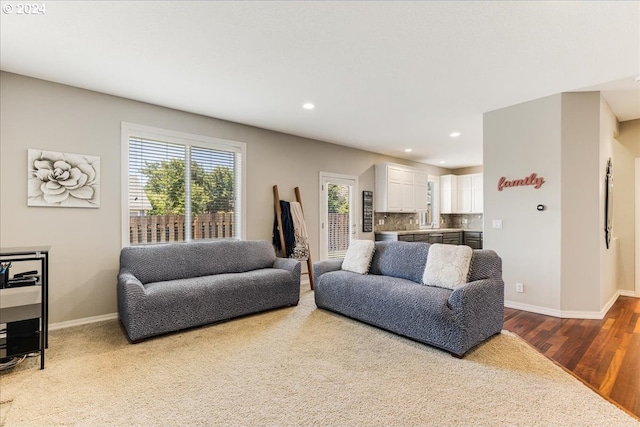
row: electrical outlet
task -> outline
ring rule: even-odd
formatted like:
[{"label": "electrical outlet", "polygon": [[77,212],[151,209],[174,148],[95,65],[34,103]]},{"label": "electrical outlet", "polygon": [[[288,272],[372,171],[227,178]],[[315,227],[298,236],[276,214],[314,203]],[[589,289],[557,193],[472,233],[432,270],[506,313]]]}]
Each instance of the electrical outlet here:
[{"label": "electrical outlet", "polygon": [[516,292],[519,293],[524,293],[524,287],[523,283],[516,283]]}]

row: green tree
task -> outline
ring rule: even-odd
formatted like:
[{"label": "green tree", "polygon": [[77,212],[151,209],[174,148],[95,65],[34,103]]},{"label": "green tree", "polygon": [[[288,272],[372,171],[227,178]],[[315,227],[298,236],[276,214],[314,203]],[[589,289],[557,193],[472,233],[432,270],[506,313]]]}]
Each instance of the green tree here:
[{"label": "green tree", "polygon": [[336,213],[345,214],[349,212],[349,190],[347,186],[343,186],[332,184],[328,184],[328,213]]},{"label": "green tree", "polygon": [[207,191],[211,196],[211,200],[207,203],[207,212],[229,212],[234,211],[234,203],[235,199],[234,192],[234,175],[229,167],[217,166],[205,177],[205,187]]},{"label": "green tree", "polygon": [[[184,184],[185,168],[185,162],[179,158],[150,164],[143,168],[142,172],[148,178],[145,187],[145,192],[153,208],[148,214],[152,215],[185,214],[185,188]],[[226,211],[232,211],[234,198],[233,191],[233,173],[226,167],[217,167],[208,173],[195,162],[191,163],[191,208],[194,215],[207,212]]]}]

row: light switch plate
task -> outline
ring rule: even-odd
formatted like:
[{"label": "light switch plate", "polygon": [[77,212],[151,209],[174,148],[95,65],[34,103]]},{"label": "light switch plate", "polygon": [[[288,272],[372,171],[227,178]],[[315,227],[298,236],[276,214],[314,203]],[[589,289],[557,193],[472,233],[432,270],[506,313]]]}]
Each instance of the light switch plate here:
[{"label": "light switch plate", "polygon": [[492,222],[492,228],[497,229],[501,229],[502,227],[502,220],[500,219],[494,219]]}]

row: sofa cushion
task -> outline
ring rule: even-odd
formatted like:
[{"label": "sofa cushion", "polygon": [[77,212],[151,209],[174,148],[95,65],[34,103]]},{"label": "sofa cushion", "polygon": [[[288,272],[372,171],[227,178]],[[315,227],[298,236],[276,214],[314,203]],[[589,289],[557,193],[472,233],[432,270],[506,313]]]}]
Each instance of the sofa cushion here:
[{"label": "sofa cushion", "polygon": [[452,292],[448,289],[426,286],[409,280],[371,274],[365,276],[343,271],[335,271],[324,274],[316,281],[315,300],[318,307],[328,309],[345,315],[422,341],[440,345],[440,341],[446,341],[450,328],[455,328],[455,314],[448,305],[448,299]]},{"label": "sofa cushion", "polygon": [[423,242],[404,242],[400,241],[388,242],[382,242],[377,242],[370,270],[370,274],[382,275],[405,279],[420,284],[422,280],[430,244]]},{"label": "sofa cushion", "polygon": [[292,277],[288,271],[274,268],[266,268],[243,273],[220,274],[149,283],[145,285],[145,298],[139,305],[140,311],[137,320],[137,327],[149,331],[144,335],[149,336],[229,319],[246,314],[258,312],[287,305],[294,305],[298,303],[299,295],[299,284],[291,287]]},{"label": "sofa cushion", "polygon": [[368,273],[375,247],[375,242],[371,240],[362,240],[352,239],[350,243],[346,254],[342,263],[341,269],[343,270],[350,271],[361,274],[366,274]]},{"label": "sofa cushion", "polygon": [[468,281],[470,282],[485,279],[502,280],[502,267],[501,260],[493,250],[484,249],[480,250],[474,250],[470,266]]},{"label": "sofa cushion", "polygon": [[471,248],[464,245],[432,244],[429,250],[426,266],[423,277],[423,283],[427,285],[453,289],[467,283],[469,272],[469,268],[473,252]]},{"label": "sofa cushion", "polygon": [[132,246],[123,248],[120,256],[120,268],[133,274],[144,284],[152,282],[181,279],[225,273],[237,273],[272,267],[276,259],[275,252],[270,242],[264,241],[242,241],[227,239],[220,239],[211,241],[197,241],[185,243],[178,243]]}]

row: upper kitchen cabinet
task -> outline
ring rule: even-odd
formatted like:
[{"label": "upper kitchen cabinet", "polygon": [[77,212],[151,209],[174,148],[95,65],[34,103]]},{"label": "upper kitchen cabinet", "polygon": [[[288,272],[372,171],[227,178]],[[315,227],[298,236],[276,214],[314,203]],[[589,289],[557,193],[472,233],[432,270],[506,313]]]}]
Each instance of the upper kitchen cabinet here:
[{"label": "upper kitchen cabinet", "polygon": [[415,181],[414,194],[415,210],[420,212],[421,211],[427,211],[429,208],[429,196],[428,173],[421,171],[415,171]]},{"label": "upper kitchen cabinet", "polygon": [[389,163],[375,164],[375,211],[380,212],[413,212],[424,211],[428,209],[428,176],[426,172],[406,166]]},{"label": "upper kitchen cabinet", "polygon": [[472,184],[471,175],[459,175],[457,181],[458,185],[457,198],[457,213],[472,213]]},{"label": "upper kitchen cabinet", "polygon": [[456,213],[457,209],[457,176],[453,175],[442,175],[440,178],[440,214],[449,214]]},{"label": "upper kitchen cabinet", "polygon": [[451,175],[445,175],[440,177],[441,213],[483,213],[483,173],[478,174],[460,175],[459,176]]},{"label": "upper kitchen cabinet", "polygon": [[483,213],[483,174],[471,174],[471,199],[472,213]]}]

